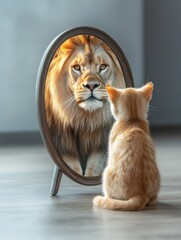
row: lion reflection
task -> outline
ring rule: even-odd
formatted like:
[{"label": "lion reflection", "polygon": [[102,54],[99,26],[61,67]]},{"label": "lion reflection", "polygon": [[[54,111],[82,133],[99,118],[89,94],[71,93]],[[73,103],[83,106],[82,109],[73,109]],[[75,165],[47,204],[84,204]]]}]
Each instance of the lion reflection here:
[{"label": "lion reflection", "polygon": [[81,175],[88,176],[100,176],[106,164],[106,159],[108,135],[114,119],[111,117],[110,108],[105,87],[105,83],[118,87],[125,88],[125,82],[122,70],[118,61],[111,49],[102,40],[91,35],[77,35],[65,41],[57,50],[49,66],[45,87],[45,103],[47,120],[49,128],[57,150],[67,165],[72,169]]}]

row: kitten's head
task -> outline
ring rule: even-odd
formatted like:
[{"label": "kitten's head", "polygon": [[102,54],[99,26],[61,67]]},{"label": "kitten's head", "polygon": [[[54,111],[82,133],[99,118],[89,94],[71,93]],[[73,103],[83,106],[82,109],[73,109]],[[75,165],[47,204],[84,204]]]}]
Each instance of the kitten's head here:
[{"label": "kitten's head", "polygon": [[124,121],[133,120],[146,120],[147,114],[147,108],[152,96],[153,86],[153,82],[152,84],[151,82],[146,84],[146,85],[142,87],[137,89],[133,88],[120,89],[114,88],[110,85],[106,85],[106,88],[111,105],[111,111],[113,115],[116,120],[126,120]]}]

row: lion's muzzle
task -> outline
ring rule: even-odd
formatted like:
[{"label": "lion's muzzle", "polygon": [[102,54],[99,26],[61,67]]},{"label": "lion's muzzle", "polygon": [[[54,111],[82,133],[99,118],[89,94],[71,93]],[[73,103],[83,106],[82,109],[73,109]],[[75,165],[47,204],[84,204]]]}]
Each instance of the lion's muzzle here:
[{"label": "lion's muzzle", "polygon": [[98,75],[88,75],[88,73],[85,77],[85,75],[80,78],[78,82],[79,82],[79,90],[74,92],[76,101],[77,101],[78,105],[86,111],[92,112],[97,110],[103,107],[105,99],[105,86],[104,82],[100,79]]}]

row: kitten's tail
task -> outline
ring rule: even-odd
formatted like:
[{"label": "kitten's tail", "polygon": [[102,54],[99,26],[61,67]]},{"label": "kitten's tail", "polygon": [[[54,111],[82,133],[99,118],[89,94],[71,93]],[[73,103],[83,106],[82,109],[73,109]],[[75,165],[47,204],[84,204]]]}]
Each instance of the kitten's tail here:
[{"label": "kitten's tail", "polygon": [[139,195],[134,197],[127,200],[119,200],[106,197],[100,196],[96,196],[93,200],[93,204],[102,208],[113,210],[131,211],[136,211],[141,210],[145,207],[148,202],[149,199],[148,198],[146,195]]}]

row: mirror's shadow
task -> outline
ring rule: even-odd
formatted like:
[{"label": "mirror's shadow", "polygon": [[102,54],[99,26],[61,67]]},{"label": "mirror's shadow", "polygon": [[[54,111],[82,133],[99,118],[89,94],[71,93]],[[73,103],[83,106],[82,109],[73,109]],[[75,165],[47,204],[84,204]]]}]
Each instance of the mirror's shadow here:
[{"label": "mirror's shadow", "polygon": [[92,35],[86,35],[84,34],[71,37],[61,44],[56,51],[49,65],[45,86],[45,108],[48,127],[56,149],[61,157],[68,166],[82,176],[100,176],[106,164],[107,152],[108,135],[113,122],[113,118],[110,111],[110,106],[105,88],[106,83],[116,87],[122,88],[126,87],[125,81],[122,69],[118,60],[109,46],[99,38]]}]

